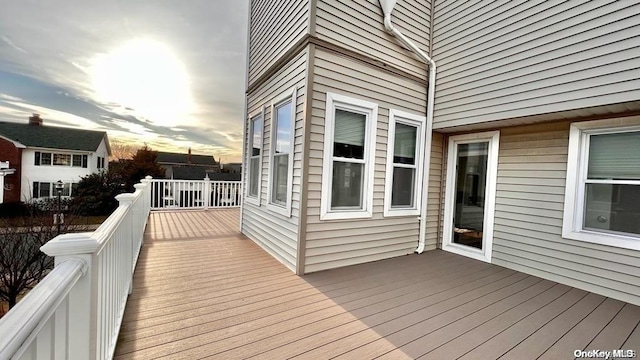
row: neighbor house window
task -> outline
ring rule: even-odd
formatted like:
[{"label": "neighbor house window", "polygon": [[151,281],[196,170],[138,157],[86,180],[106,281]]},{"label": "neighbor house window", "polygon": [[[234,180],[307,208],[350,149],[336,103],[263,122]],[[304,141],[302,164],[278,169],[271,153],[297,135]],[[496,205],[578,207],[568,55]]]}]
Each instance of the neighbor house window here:
[{"label": "neighbor house window", "polygon": [[53,165],[58,166],[70,166],[72,165],[71,158],[72,158],[71,154],[53,154]]},{"label": "neighbor house window", "polygon": [[640,126],[630,124],[634,121],[629,121],[629,126],[625,126],[625,120],[603,120],[581,123],[576,123],[571,126],[563,227],[563,236],[567,238],[632,249],[640,250],[640,184]]},{"label": "neighbor house window", "polygon": [[373,187],[373,181],[375,157],[375,141],[378,104],[327,92],[326,101],[326,108],[321,205],[321,220],[334,219],[372,217]]},{"label": "neighbor house window", "polygon": [[[57,193],[55,187],[56,186],[55,182],[33,182],[33,198],[42,198],[56,197]],[[63,189],[61,193],[61,197],[68,197],[74,194],[77,189],[77,183],[64,183]]]},{"label": "neighbor house window", "polygon": [[248,141],[249,145],[249,163],[247,200],[258,205],[260,204],[260,187],[262,152],[263,126],[263,111],[261,111],[250,118],[249,127],[249,137]]},{"label": "neighbor house window", "polygon": [[42,152],[36,151],[34,158],[34,165],[39,166],[67,166],[80,167],[87,168],[88,163],[88,155],[78,154],[53,153],[47,152]]},{"label": "neighbor house window", "polygon": [[389,122],[389,127],[387,143],[387,159],[385,189],[385,216],[395,216],[418,215],[420,210],[420,182],[423,170],[421,152],[423,141],[422,131],[425,117],[390,109]]},{"label": "neighbor house window", "polygon": [[83,155],[73,155],[72,166],[77,167],[82,167],[83,161]]},{"label": "neighbor house window", "polygon": [[294,123],[296,91],[294,90],[283,95],[273,101],[271,108],[270,143],[269,192],[269,208],[274,211],[286,216],[290,216],[291,212],[291,194],[292,190],[293,150]]}]

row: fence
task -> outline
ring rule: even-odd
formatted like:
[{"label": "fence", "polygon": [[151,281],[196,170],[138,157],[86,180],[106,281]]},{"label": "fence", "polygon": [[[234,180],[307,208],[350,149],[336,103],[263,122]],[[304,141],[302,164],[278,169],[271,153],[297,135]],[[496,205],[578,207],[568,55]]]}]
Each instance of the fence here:
[{"label": "fence", "polygon": [[151,182],[151,209],[155,210],[182,209],[230,208],[240,206],[242,193],[240,181],[210,181],[209,179],[199,180],[172,180],[153,179]]},{"label": "fence", "polygon": [[118,195],[119,206],[94,232],[58,235],[40,249],[48,255],[55,257],[55,268],[12,309],[0,321],[0,359],[109,359],[113,356],[127,298],[131,291],[132,279],[151,205],[151,178],[147,177],[139,184],[135,184],[135,193]]}]

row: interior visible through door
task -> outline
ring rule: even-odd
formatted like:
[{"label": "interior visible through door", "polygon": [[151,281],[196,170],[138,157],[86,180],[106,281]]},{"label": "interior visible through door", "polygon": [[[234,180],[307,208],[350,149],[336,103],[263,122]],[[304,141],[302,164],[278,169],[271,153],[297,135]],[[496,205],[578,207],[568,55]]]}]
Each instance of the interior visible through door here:
[{"label": "interior visible through door", "polygon": [[487,173],[489,141],[471,143],[457,144],[455,196],[454,221],[452,242],[454,243],[482,249],[483,243],[484,221]]}]

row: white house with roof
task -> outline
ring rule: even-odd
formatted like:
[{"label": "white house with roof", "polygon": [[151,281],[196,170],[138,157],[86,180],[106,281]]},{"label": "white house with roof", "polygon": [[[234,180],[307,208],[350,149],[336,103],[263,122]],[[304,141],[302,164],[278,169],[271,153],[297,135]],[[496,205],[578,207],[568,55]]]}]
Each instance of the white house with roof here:
[{"label": "white house with roof", "polygon": [[[19,201],[27,202],[36,199],[55,196],[55,183],[60,180],[64,183],[63,196],[70,196],[75,186],[81,178],[108,168],[108,157],[111,152],[108,138],[106,132],[63,127],[46,126],[37,114],[29,118],[29,123],[20,123],[0,122],[0,144],[3,150],[0,154],[0,161],[7,161],[11,158],[8,165],[14,170],[13,174],[5,176],[5,184],[13,175],[15,184],[10,190],[14,201],[19,193]],[[3,191],[8,191],[6,186]]]}]

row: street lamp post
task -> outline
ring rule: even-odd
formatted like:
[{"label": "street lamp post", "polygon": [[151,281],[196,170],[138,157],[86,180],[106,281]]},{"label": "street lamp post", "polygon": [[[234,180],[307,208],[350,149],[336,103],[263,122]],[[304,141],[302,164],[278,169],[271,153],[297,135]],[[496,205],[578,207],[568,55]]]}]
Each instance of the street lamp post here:
[{"label": "street lamp post", "polygon": [[57,194],[57,212],[56,216],[57,230],[57,234],[59,235],[61,231],[62,214],[61,209],[61,196],[64,186],[63,182],[60,180],[58,180],[55,185],[55,187]]}]

